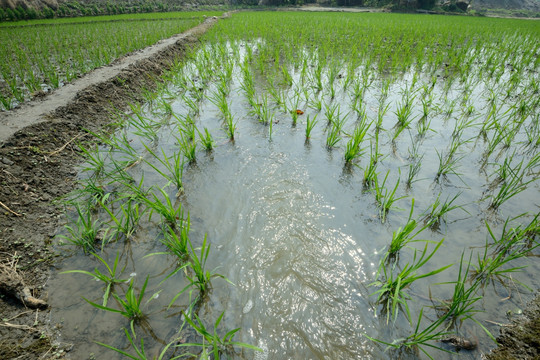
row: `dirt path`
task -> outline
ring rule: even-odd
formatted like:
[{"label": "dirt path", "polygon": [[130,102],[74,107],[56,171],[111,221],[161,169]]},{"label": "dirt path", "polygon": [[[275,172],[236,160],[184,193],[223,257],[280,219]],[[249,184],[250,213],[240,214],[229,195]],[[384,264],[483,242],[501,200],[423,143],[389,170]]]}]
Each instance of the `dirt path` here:
[{"label": "dirt path", "polygon": [[198,45],[198,37],[219,20],[215,18],[209,18],[199,26],[118,60],[111,65],[100,68],[55,91],[43,99],[24,104],[21,108],[0,114],[0,359],[34,359],[63,358],[72,345],[54,343],[55,333],[62,329],[53,329],[48,325],[47,294],[47,281],[50,268],[55,262],[57,255],[50,245],[60,224],[60,216],[64,210],[54,201],[73,189],[75,185],[76,167],[80,159],[76,141],[92,140],[85,129],[100,130],[111,122],[109,112],[113,109],[125,109],[130,102],[143,100],[142,89],[154,89],[159,76],[170,67],[173,62]]}]

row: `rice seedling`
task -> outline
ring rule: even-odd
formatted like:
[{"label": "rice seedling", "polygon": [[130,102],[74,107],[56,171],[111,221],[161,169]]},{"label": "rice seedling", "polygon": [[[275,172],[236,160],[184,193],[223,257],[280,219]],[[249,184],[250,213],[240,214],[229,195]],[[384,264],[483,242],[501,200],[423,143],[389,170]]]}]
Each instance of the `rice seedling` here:
[{"label": "rice seedling", "polygon": [[186,275],[186,277],[189,281],[189,284],[176,294],[170,302],[168,307],[171,307],[182,294],[189,290],[189,296],[191,300],[194,289],[198,291],[197,298],[192,304],[203,300],[207,296],[211,289],[211,279],[217,277],[222,278],[228,281],[228,279],[221,275],[213,271],[206,270],[206,264],[210,249],[210,245],[207,241],[206,234],[200,249],[199,254],[197,254],[196,250],[193,246],[191,240],[187,236],[187,240],[189,247],[189,262],[188,264],[194,275]]},{"label": "rice seedling", "polygon": [[231,113],[225,120],[226,124],[226,129],[228,137],[231,141],[234,141],[235,140],[235,136],[237,124],[234,120],[234,118]]},{"label": "rice seedling", "polygon": [[107,241],[106,232],[101,232],[102,224],[99,219],[95,219],[93,213],[88,209],[81,209],[80,205],[76,203],[75,208],[77,212],[77,218],[74,224],[66,225],[65,228],[69,235],[60,235],[59,237],[74,245],[79,247],[86,253],[93,252],[96,248],[97,242],[101,241],[101,247],[103,247]]},{"label": "rice seedling", "polygon": [[364,118],[366,118],[366,110],[362,105],[361,100],[353,100],[352,106],[351,106],[353,110],[357,115],[357,117],[359,121],[363,121]]},{"label": "rice seedling", "polygon": [[536,147],[540,146],[540,125],[539,127],[537,123],[525,128],[525,130],[527,138],[527,144],[531,146],[532,147]]},{"label": "rice seedling", "polygon": [[379,215],[382,223],[384,223],[386,219],[386,216],[390,210],[394,207],[394,203],[406,197],[404,194],[404,196],[396,197],[396,193],[400,182],[399,177],[392,191],[385,187],[388,176],[390,172],[388,170],[382,183],[379,185],[378,177],[375,175],[374,180],[375,198],[380,208]]},{"label": "rice seedling", "polygon": [[281,66],[280,68],[281,70],[283,82],[283,84],[289,87],[292,86],[293,82],[293,81],[292,77],[289,72],[287,66]]},{"label": "rice seedling", "polygon": [[379,100],[381,104],[382,103],[387,99],[390,86],[392,82],[392,79],[390,78],[386,78],[382,80],[381,85],[381,91]]},{"label": "rice seedling", "polygon": [[365,72],[363,72],[362,79],[357,79],[357,80],[353,82],[352,97],[353,101],[351,101],[355,104],[360,102],[363,100],[365,92],[370,85],[369,75],[365,74]]},{"label": "rice seedling", "polygon": [[424,155],[420,156],[415,156],[411,161],[408,167],[408,173],[406,183],[407,188],[411,188],[413,183],[420,180],[416,179],[416,178],[420,171],[422,162]]},{"label": "rice seedling", "polygon": [[[113,162],[116,169],[121,169],[126,170],[138,164],[142,161],[142,157],[137,149],[133,146],[132,142],[133,140],[129,138],[126,132],[122,132],[119,136],[115,136],[111,141],[111,145],[112,149],[110,151],[111,162]],[[155,137],[151,142],[152,144],[155,140]]]},{"label": "rice seedling", "polygon": [[127,121],[129,125],[135,129],[134,134],[147,139],[151,141],[155,140],[157,135],[157,131],[161,125],[157,123],[152,119],[141,114],[143,111],[140,104],[129,104],[134,116],[129,116]]},{"label": "rice seedling", "polygon": [[534,181],[534,178],[527,181],[523,181],[524,174],[521,172],[523,161],[513,168],[504,165],[500,173],[503,180],[498,191],[489,196],[491,199],[489,206],[489,208],[496,210],[505,202],[524,191],[530,183]]},{"label": "rice seedling", "polygon": [[458,140],[458,142],[452,144],[450,148],[447,152],[440,152],[436,150],[437,155],[439,159],[439,167],[436,174],[435,179],[438,181],[441,176],[446,176],[449,174],[453,174],[459,177],[461,175],[458,171],[459,166],[458,162],[464,158],[464,155],[457,157],[455,156],[458,148],[460,144]]},{"label": "rice seedling", "polygon": [[352,135],[346,146],[345,154],[344,155],[346,163],[349,164],[355,159],[363,154],[363,150],[360,146],[372,123],[367,123],[367,119],[364,117],[356,126]]},{"label": "rice seedling", "polygon": [[[114,285],[124,283],[128,281],[127,279],[122,279],[118,278],[117,271],[119,260],[119,253],[117,253],[114,261],[112,267],[101,257],[95,253],[91,253],[95,258],[104,265],[107,271],[102,273],[96,266],[92,272],[81,270],[71,270],[62,272],[62,274],[80,273],[90,276],[96,280],[105,283],[105,288],[102,306],[107,306],[108,301],[111,293],[114,289]],[[120,271],[121,274],[123,272],[124,268],[123,267]]]},{"label": "rice seedling", "polygon": [[376,151],[374,153],[372,145],[368,166],[364,169],[363,180],[363,185],[364,189],[370,189],[376,186],[378,173],[376,172],[378,160],[378,155]]},{"label": "rice seedling", "polygon": [[270,108],[268,101],[268,97],[265,95],[263,95],[259,107],[260,107],[259,116],[259,121],[265,125],[271,125],[272,122],[273,124],[275,114],[274,113]]},{"label": "rice seedling", "polygon": [[330,99],[334,99],[336,90],[334,85],[337,78],[342,65],[341,61],[334,59],[334,60],[330,62],[328,74],[329,91]]},{"label": "rice seedling", "polygon": [[164,167],[165,167],[166,171],[161,170],[159,167],[150,162],[145,160],[145,163],[152,167],[152,168],[171,183],[175,185],[177,189],[177,197],[183,192],[183,181],[184,161],[182,156],[182,152],[175,152],[170,159],[162,148],[163,159],[159,156],[154,151],[144,144],[143,145],[147,150],[150,155],[155,159]]},{"label": "rice seedling", "polygon": [[310,115],[307,115],[306,127],[305,132],[305,139],[307,143],[311,137],[311,133],[314,127],[317,123],[317,115],[319,114],[317,114],[312,118],[310,118]]},{"label": "rice seedling", "polygon": [[507,251],[510,249],[521,249],[523,250],[528,249],[530,250],[538,245],[535,240],[537,235],[540,234],[540,227],[539,222],[540,212],[531,221],[527,226],[523,227],[521,224],[516,227],[512,227],[507,230],[510,220],[516,220],[528,214],[522,214],[512,219],[509,218],[505,221],[500,238],[497,238],[487,222],[486,223],[486,227],[493,242],[490,246],[494,248],[494,253],[498,253],[502,251]]},{"label": "rice seedling", "polygon": [[[200,113],[200,101],[198,101],[198,99],[193,100],[188,94],[184,93],[182,96],[183,103],[184,102],[189,110],[189,114],[192,116],[198,116]],[[199,91],[195,91],[196,95],[201,93]],[[212,101],[212,98],[209,99]]]},{"label": "rice seedling", "polygon": [[382,126],[384,118],[385,115],[389,108],[390,104],[385,104],[387,105],[381,104],[380,105],[378,109],[376,126],[375,127],[376,133],[378,133],[382,130],[384,130],[384,128]]},{"label": "rice seedling", "polygon": [[393,232],[392,240],[384,256],[385,260],[381,262],[381,266],[382,265],[391,260],[396,259],[401,249],[402,249],[412,242],[423,241],[425,240],[414,240],[421,232],[427,228],[427,226],[424,226],[417,230],[418,224],[417,220],[412,219],[414,208],[414,199],[412,199],[411,208],[408,219],[406,223],[403,227],[398,228],[398,230]]},{"label": "rice seedling", "polygon": [[[133,355],[121,349],[116,348],[110,345],[99,342],[95,342],[99,345],[114,351],[128,358],[135,360],[147,360],[149,359],[145,352],[144,345],[144,341],[141,337],[140,347],[135,344],[136,336],[134,329],[131,326],[131,335],[126,328],[123,329],[126,337],[129,343],[131,348],[135,351],[136,355]],[[158,356],[153,358],[153,360],[162,360],[166,358],[168,350],[175,342],[171,342],[164,347],[160,352]],[[185,356],[183,354],[181,355],[172,357],[170,360],[178,359]]]},{"label": "rice seedling", "polygon": [[395,111],[398,121],[395,127],[396,129],[394,134],[393,139],[394,140],[400,135],[403,130],[410,128],[410,124],[415,120],[411,117],[412,113],[412,102],[414,99],[414,97],[407,97],[404,102],[398,105],[398,109]]},{"label": "rice seedling", "polygon": [[326,117],[328,121],[328,125],[332,124],[336,118],[340,118],[340,105],[335,103],[332,105],[325,104],[325,117]]},{"label": "rice seedling", "polygon": [[241,64],[242,81],[240,86],[249,102],[251,105],[254,101],[255,97],[255,87],[253,77],[247,57],[246,57],[244,62]]},{"label": "rice seedling", "polygon": [[319,92],[322,91],[323,87],[322,82],[322,74],[323,66],[324,66],[322,61],[318,61],[316,66],[313,70],[312,79],[313,84],[314,82],[314,87],[318,93]]},{"label": "rice seedling", "polygon": [[262,352],[262,349],[252,345],[245,343],[233,341],[234,336],[241,328],[237,328],[229,331],[222,337],[218,334],[218,328],[224,316],[224,312],[223,311],[214,324],[212,332],[208,330],[197,314],[194,315],[195,319],[191,319],[187,314],[183,313],[183,315],[187,323],[202,337],[203,341],[202,343],[186,343],[177,345],[183,347],[189,347],[193,346],[201,348],[201,357],[209,358],[209,352],[213,355],[213,359],[219,359],[222,354],[230,355],[234,354],[234,347],[246,348],[256,351]]},{"label": "rice seedling", "polygon": [[230,106],[225,95],[219,92],[218,92],[209,97],[209,100],[220,110],[222,118],[225,121],[232,116],[230,109]]},{"label": "rice seedling", "polygon": [[463,205],[452,205],[457,198],[462,194],[460,193],[456,194],[451,200],[449,196],[443,203],[440,199],[442,193],[439,193],[433,204],[431,206],[429,212],[425,217],[424,220],[427,226],[433,229],[437,229],[440,225],[441,221],[445,221],[446,215],[451,211],[457,209],[462,209],[463,211],[467,211],[463,207]]},{"label": "rice seedling", "polygon": [[167,225],[165,227],[163,240],[162,238],[161,242],[167,247],[167,251],[162,253],[155,253],[158,254],[167,254],[172,255],[176,257],[181,261],[187,259],[189,252],[188,242],[189,240],[190,223],[189,214],[186,220],[182,220],[182,225],[177,227],[180,229],[179,234],[172,228]]},{"label": "rice seedling", "polygon": [[185,115],[187,116],[180,116],[173,115],[176,120],[177,120],[178,124],[179,135],[189,141],[193,141],[198,130],[194,120],[190,114]]},{"label": "rice seedling", "polygon": [[204,129],[204,134],[202,133],[197,129],[198,135],[199,133],[199,138],[202,145],[207,151],[212,151],[215,145],[212,135],[206,127]]},{"label": "rice seedling", "polygon": [[424,307],[420,311],[414,330],[411,334],[404,338],[395,339],[393,342],[389,342],[364,335],[365,336],[372,341],[386,345],[388,348],[392,348],[397,350],[416,354],[418,350],[432,360],[435,359],[428,353],[426,348],[430,348],[449,353],[452,353],[446,349],[434,345],[433,342],[442,340],[451,334],[444,326],[446,318],[444,317],[439,317],[436,321],[432,322],[423,330],[419,331],[422,320],[424,317]]},{"label": "rice seedling", "polygon": [[341,127],[337,124],[333,124],[329,131],[328,132],[326,142],[326,146],[329,150],[333,148],[341,141],[341,137],[340,135],[341,131]]},{"label": "rice seedling", "polygon": [[167,100],[162,98],[157,105],[159,106],[159,108],[164,115],[170,117],[174,112],[172,108],[172,106]]},{"label": "rice seedling", "polygon": [[[444,266],[435,270],[419,275],[418,272],[433,256],[443,243],[444,239],[437,243],[434,249],[429,253],[427,243],[422,251],[414,249],[414,256],[412,262],[406,264],[402,270],[398,270],[395,262],[389,270],[386,265],[380,265],[383,270],[382,279],[368,285],[380,288],[371,295],[377,295],[377,303],[383,305],[383,312],[386,316],[388,323],[391,317],[395,323],[400,309],[404,309],[407,318],[411,323],[411,316],[407,301],[412,298],[404,291],[408,288],[417,280],[435,275],[449,268],[452,264]],[[420,257],[416,257],[420,251]]]},{"label": "rice seedling", "polygon": [[270,86],[267,88],[268,92],[272,97],[275,103],[278,107],[283,106],[286,110],[287,108],[285,103],[286,99],[284,91],[279,89],[278,88],[274,83],[274,79],[269,79]]},{"label": "rice seedling", "polygon": [[192,139],[187,138],[183,136],[179,136],[181,137],[176,137],[176,138],[180,152],[181,152],[188,163],[194,163],[196,162],[196,158],[197,142]]},{"label": "rice seedling", "polygon": [[439,317],[449,322],[450,326],[454,326],[458,321],[462,322],[469,319],[478,324],[486,333],[490,337],[495,341],[493,335],[473,316],[480,311],[473,306],[483,298],[476,294],[479,287],[479,282],[473,282],[469,287],[467,284],[470,274],[472,253],[466,265],[463,260],[464,253],[462,253],[459,265],[459,269],[456,281],[441,283],[438,285],[448,284],[453,285],[452,297],[449,299],[436,300],[438,301],[433,305],[439,314]]},{"label": "rice seedling", "polygon": [[84,203],[86,208],[91,210],[95,210],[97,206],[101,206],[102,203],[106,203],[111,195],[112,191],[107,186],[107,184],[103,184],[92,177],[79,181],[80,189],[73,190],[65,199],[65,204],[69,206],[75,206]]},{"label": "rice seedling", "polygon": [[303,111],[299,110],[300,95],[297,93],[293,98],[291,104],[287,109],[290,114],[291,114],[292,118],[292,126],[295,127],[297,123],[298,117],[299,115],[303,114]]},{"label": "rice seedling", "polygon": [[132,198],[128,198],[125,202],[120,204],[118,216],[114,211],[110,209],[106,205],[102,203],[102,208],[109,214],[110,218],[114,222],[114,226],[116,241],[119,237],[119,234],[123,234],[126,240],[129,240],[137,229],[140,220],[144,214],[144,210],[141,211],[139,202]]},{"label": "rice seedling", "polygon": [[83,168],[83,172],[91,172],[93,177],[100,177],[105,171],[105,162],[106,158],[96,145],[93,150],[87,148],[79,143],[78,146],[81,151],[83,152],[84,162],[89,164]]},{"label": "rice seedling", "polygon": [[477,259],[476,264],[473,264],[473,269],[470,276],[473,281],[477,281],[483,286],[487,285],[490,282],[494,282],[496,278],[500,283],[505,284],[505,279],[510,279],[510,274],[517,272],[526,267],[525,265],[509,267],[504,267],[502,266],[512,261],[527,256],[531,249],[524,249],[519,247],[515,248],[514,246],[514,242],[510,241],[503,245],[498,247],[498,250],[488,255],[489,246],[486,239],[486,242],[483,253],[477,254]]},{"label": "rice seedling", "polygon": [[146,204],[150,210],[150,217],[154,211],[155,212],[160,215],[166,224],[173,229],[175,229],[182,223],[182,219],[183,213],[181,203],[177,206],[173,203],[168,195],[165,190],[161,188],[156,188],[162,198],[155,193],[154,191],[150,192],[151,198],[144,197],[143,200]]},{"label": "rice seedling", "polygon": [[125,199],[137,202],[140,204],[144,204],[151,191],[151,189],[146,189],[144,181],[144,176],[142,176],[138,182],[131,176],[123,176],[123,174],[114,180],[117,181],[120,191],[119,189],[120,198],[116,200]]},{"label": "rice seedling", "polygon": [[190,250],[190,266],[194,273],[195,273],[195,277],[190,279],[193,285],[197,287],[199,291],[199,296],[202,298],[209,291],[210,287],[210,280],[215,277],[219,277],[224,278],[222,275],[206,270],[206,264],[210,249],[210,244],[207,242],[206,235],[201,246],[199,255],[197,255],[196,250],[193,246],[190,240],[189,242]]},{"label": "rice seedling", "polygon": [[[113,292],[112,295],[121,309],[118,309],[98,304],[84,298],[83,299],[91,305],[99,309],[120,314],[130,320],[131,324],[139,322],[145,319],[145,315],[142,310],[141,304],[148,282],[149,277],[147,276],[145,281],[138,294],[136,294],[133,284],[133,278],[130,282],[125,294],[125,299]],[[153,299],[153,295],[149,301]]]},{"label": "rice seedling", "polygon": [[443,112],[446,117],[446,118],[450,118],[454,112],[455,106],[456,101],[454,100],[450,101],[446,101],[445,103],[445,107],[443,111]]},{"label": "rice seedling", "polygon": [[320,112],[322,109],[322,103],[321,99],[317,97],[314,97],[308,101],[308,106],[318,112]]},{"label": "rice seedling", "polygon": [[431,105],[433,101],[432,94],[430,91],[432,91],[433,87],[429,88],[432,90],[426,90],[424,86],[424,94],[422,98],[421,97],[422,111],[422,115],[421,120],[426,120],[429,116],[429,114],[431,110]]}]

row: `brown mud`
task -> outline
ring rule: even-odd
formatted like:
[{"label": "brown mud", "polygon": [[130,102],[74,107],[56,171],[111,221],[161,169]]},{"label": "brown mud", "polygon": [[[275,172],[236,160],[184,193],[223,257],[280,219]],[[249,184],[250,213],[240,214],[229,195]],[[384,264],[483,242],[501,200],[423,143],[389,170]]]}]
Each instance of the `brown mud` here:
[{"label": "brown mud", "polygon": [[508,324],[502,324],[501,329],[501,333],[496,340],[500,346],[485,357],[489,360],[513,360],[540,359],[540,294],[537,294],[536,298],[528,304],[522,315],[515,318]]},{"label": "brown mud", "polygon": [[62,329],[52,329],[48,323],[47,296],[47,282],[50,270],[58,256],[50,245],[59,226],[62,209],[55,201],[72,190],[76,184],[76,166],[81,160],[76,142],[91,140],[88,131],[97,131],[109,125],[113,118],[110,114],[113,110],[126,109],[129,102],[143,101],[142,90],[153,89],[163,72],[171,68],[173,63],[198,45],[198,38],[218,20],[208,18],[204,23],[184,33],[162,41],[155,45],[122,58],[111,65],[96,70],[40,100],[36,100],[18,109],[0,114],[0,359],[51,359],[64,357],[72,345],[54,343],[53,333]]},{"label": "brown mud", "polygon": [[[51,247],[57,229],[61,226],[60,219],[63,210],[55,201],[76,187],[76,165],[80,162],[80,153],[76,145],[77,141],[93,141],[87,131],[96,131],[107,127],[112,122],[111,111],[126,108],[130,102],[143,100],[141,89],[153,89],[161,74],[170,68],[173,62],[197,46],[199,37],[218,20],[208,18],[204,23],[186,32],[118,60],[111,65],[98,69],[39,100],[35,100],[13,111],[0,114],[0,359],[53,359],[64,358],[75,344],[55,343],[55,334],[63,329],[52,328],[48,322],[49,312],[47,305],[47,282],[50,270],[59,256]],[[537,297],[523,316],[501,327],[502,335],[497,339],[502,346],[486,357],[490,359],[540,359],[540,297]]]}]

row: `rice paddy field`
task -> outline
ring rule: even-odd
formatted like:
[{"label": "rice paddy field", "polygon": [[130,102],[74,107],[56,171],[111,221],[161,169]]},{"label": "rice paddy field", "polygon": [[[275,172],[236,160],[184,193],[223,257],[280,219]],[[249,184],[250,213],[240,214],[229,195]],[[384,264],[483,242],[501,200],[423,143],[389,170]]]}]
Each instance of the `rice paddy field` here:
[{"label": "rice paddy field", "polygon": [[9,110],[28,100],[40,92],[48,92],[98,67],[106,65],[130,52],[141,49],[163,39],[186,30],[202,22],[206,16],[220,15],[220,12],[178,12],[163,14],[129,14],[123,15],[54,19],[0,23],[0,99],[0,110]]},{"label": "rice paddy field", "polygon": [[73,358],[117,358],[352,359],[476,359],[494,347],[500,325],[519,315],[540,285],[538,274],[540,143],[539,105],[540,31],[537,21],[393,14],[241,12],[219,22],[204,36],[198,49],[177,63],[156,92],[147,92],[147,102],[131,104],[131,112],[116,114],[113,134],[94,134],[100,145],[80,147],[85,159],[79,173],[80,188],[65,199],[67,224],[56,238],[60,250],[69,254],[50,279],[51,322],[60,328],[58,341],[74,343]]}]

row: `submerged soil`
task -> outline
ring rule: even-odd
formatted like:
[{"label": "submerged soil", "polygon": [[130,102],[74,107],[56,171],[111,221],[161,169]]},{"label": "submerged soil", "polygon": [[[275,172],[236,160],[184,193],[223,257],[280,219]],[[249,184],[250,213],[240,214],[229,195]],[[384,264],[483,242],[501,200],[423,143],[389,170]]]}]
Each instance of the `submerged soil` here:
[{"label": "submerged soil", "polygon": [[[125,109],[129,102],[144,100],[140,90],[154,88],[158,78],[173,62],[198,44],[198,37],[218,20],[210,19],[189,31],[119,60],[110,66],[98,69],[41,100],[28,104],[17,110],[0,114],[0,359],[49,359],[66,357],[74,344],[57,343],[54,339],[61,328],[52,328],[48,321],[49,315],[47,287],[49,272],[59,256],[51,247],[52,241],[61,222],[62,209],[55,201],[76,187],[76,166],[81,158],[76,142],[92,140],[88,133],[103,129],[110,125],[113,118],[109,113],[114,109]],[[490,359],[537,359],[540,355],[540,297],[536,297],[525,315],[502,327],[502,333],[498,340],[502,346],[487,357]]]}]

